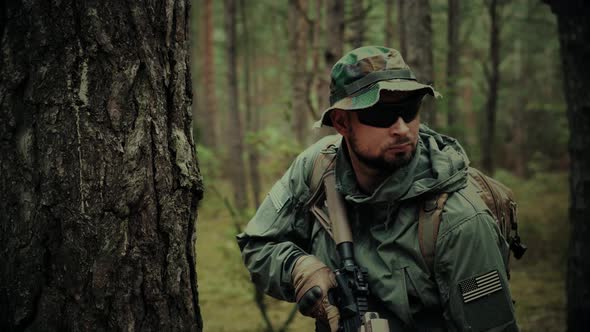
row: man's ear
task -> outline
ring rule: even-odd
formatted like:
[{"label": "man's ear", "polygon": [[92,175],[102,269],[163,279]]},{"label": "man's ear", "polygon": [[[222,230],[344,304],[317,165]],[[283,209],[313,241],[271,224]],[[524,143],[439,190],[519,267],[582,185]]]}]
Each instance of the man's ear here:
[{"label": "man's ear", "polygon": [[350,129],[350,115],[348,111],[337,109],[333,109],[330,115],[334,129],[342,136],[346,136]]}]

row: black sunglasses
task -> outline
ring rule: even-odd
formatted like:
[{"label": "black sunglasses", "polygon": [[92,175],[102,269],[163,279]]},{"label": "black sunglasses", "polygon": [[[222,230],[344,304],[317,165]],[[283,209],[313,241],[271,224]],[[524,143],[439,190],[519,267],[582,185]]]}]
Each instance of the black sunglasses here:
[{"label": "black sunglasses", "polygon": [[416,117],[420,108],[423,95],[417,95],[419,96],[409,98],[403,101],[392,103],[380,102],[370,107],[356,111],[360,123],[374,127],[383,128],[387,128],[396,123],[400,116],[406,123],[413,121]]}]

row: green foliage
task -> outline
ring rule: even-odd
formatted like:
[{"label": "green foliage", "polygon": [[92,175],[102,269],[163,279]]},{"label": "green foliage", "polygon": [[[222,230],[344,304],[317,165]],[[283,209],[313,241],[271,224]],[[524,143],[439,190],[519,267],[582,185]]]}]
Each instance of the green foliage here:
[{"label": "green foliage", "polygon": [[538,173],[529,180],[522,180],[505,171],[498,171],[495,177],[513,189],[518,203],[519,231],[522,238],[529,248],[522,260],[518,261],[513,259],[511,263],[512,267],[511,288],[520,327],[522,331],[563,331],[565,324],[565,280],[567,245],[569,237],[569,225],[567,213],[568,203],[568,178],[566,173]]},{"label": "green foliage", "polygon": [[252,148],[257,150],[260,154],[263,161],[260,166],[261,173],[270,181],[276,181],[286,170],[294,159],[302,150],[302,146],[297,143],[292,137],[284,135],[285,129],[268,127],[256,133],[248,133],[246,139],[246,143]]},{"label": "green foliage", "polygon": [[214,151],[209,148],[202,145],[198,144],[196,148],[197,157],[199,162],[199,167],[201,171],[202,175],[205,180],[218,178],[222,175],[221,170],[222,162],[221,155],[223,155],[220,150]]}]

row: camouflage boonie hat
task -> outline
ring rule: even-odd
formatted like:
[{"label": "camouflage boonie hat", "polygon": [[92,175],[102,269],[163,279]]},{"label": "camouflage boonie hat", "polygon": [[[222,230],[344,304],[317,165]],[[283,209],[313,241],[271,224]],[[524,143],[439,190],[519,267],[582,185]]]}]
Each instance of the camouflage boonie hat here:
[{"label": "camouflage boonie hat", "polygon": [[351,51],[342,57],[333,67],[331,73],[330,100],[330,107],[324,111],[319,121],[315,123],[313,127],[332,126],[330,113],[333,109],[356,110],[370,107],[378,102],[381,90],[394,91],[416,91],[420,90],[435,97],[441,96],[432,86],[419,83],[410,68],[404,61],[401,55],[397,50],[380,46],[365,46]]}]

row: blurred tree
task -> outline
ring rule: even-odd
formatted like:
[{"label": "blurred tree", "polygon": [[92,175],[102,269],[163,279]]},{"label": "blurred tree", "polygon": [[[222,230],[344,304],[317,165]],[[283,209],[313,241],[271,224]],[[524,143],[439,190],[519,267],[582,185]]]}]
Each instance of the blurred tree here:
[{"label": "blurred tree", "polygon": [[384,46],[389,47],[393,47],[394,33],[393,14],[394,0],[385,0],[385,12],[384,35]]},{"label": "blurred tree", "polygon": [[[321,57],[323,47],[321,43],[323,34],[322,23],[322,15],[324,4],[323,0],[315,0],[315,15],[310,25],[312,30],[311,35],[312,59],[311,74],[309,77],[311,80],[308,85],[310,88],[308,92],[309,102],[308,106],[312,113],[311,115],[315,121],[319,118],[319,114],[327,105],[324,101],[328,97],[319,95],[322,91],[326,91],[325,87],[329,88],[328,78],[323,76],[325,71],[324,68],[324,63]],[[311,100],[312,95],[314,95],[316,101],[314,105]]]},{"label": "blurred tree", "polygon": [[291,101],[293,130],[298,143],[304,146],[309,135],[309,127],[308,120],[310,111],[307,104],[309,90],[309,86],[307,64],[309,27],[306,20],[308,8],[308,4],[307,0],[289,0],[288,22],[289,54],[290,65],[291,89]]},{"label": "blurred tree", "polygon": [[252,192],[254,207],[260,206],[261,188],[261,181],[259,169],[259,163],[260,157],[258,151],[258,145],[253,138],[259,130],[260,124],[260,111],[258,105],[254,105],[252,89],[256,85],[256,81],[252,74],[253,61],[256,57],[254,53],[256,38],[252,35],[256,33],[250,30],[249,9],[245,0],[240,0],[240,9],[243,30],[244,52],[243,56],[244,64],[244,103],[246,106],[246,118],[247,138],[251,138],[247,142],[248,166]]},{"label": "blurred tree", "polygon": [[460,16],[460,4],[459,0],[448,0],[447,46],[447,70],[446,81],[447,89],[446,93],[447,109],[447,130],[450,135],[462,141],[460,136],[462,127],[461,122],[460,111],[457,105],[458,97],[457,89],[460,72],[460,58],[461,54],[459,40],[459,33],[461,21]]},{"label": "blurred tree", "polygon": [[[434,85],[433,53],[431,12],[429,0],[402,1],[400,3],[400,11],[404,16],[404,23],[399,33],[404,35],[404,52],[402,55],[415,74],[418,81]],[[428,96],[424,100],[421,113],[421,118],[424,122],[433,127],[437,127],[434,100]]]},{"label": "blurred tree", "polygon": [[353,48],[357,48],[363,46],[365,42],[365,29],[366,31],[365,23],[367,12],[364,7],[364,3],[363,0],[351,0],[352,17],[349,25],[352,36],[351,35],[352,44]]},{"label": "blurred tree", "polygon": [[325,68],[326,72],[324,77],[328,80],[328,84],[323,86],[323,91],[320,91],[319,95],[325,102],[319,104],[321,105],[320,109],[323,109],[327,107],[329,103],[329,83],[331,70],[333,66],[343,54],[344,38],[345,25],[344,18],[345,14],[344,7],[344,0],[325,0],[327,13],[326,14],[326,26],[324,60]]},{"label": "blurred tree", "polygon": [[215,49],[213,36],[214,30],[213,19],[214,15],[213,8],[213,0],[203,0],[202,18],[200,21],[202,26],[203,38],[202,36],[203,44],[201,48],[203,50],[202,65],[201,69],[203,84],[203,102],[199,111],[200,116],[203,120],[199,127],[202,144],[213,149],[217,147],[218,143],[217,103],[215,90],[215,80],[216,70],[214,62],[214,51]]},{"label": "blurred tree", "polygon": [[495,169],[494,160],[494,145],[496,129],[496,118],[498,98],[498,93],[500,81],[500,20],[498,12],[501,5],[500,0],[486,0],[485,2],[490,20],[489,51],[490,61],[490,65],[485,67],[484,73],[487,81],[487,98],[485,106],[485,120],[484,122],[485,128],[482,145],[482,167],[485,172],[489,174],[493,174]]},{"label": "blurred tree", "polygon": [[408,0],[398,0],[398,5],[397,24],[399,36],[399,50],[404,57],[407,50],[407,44],[406,40],[407,40],[405,25],[405,21],[406,17],[405,10],[406,6],[403,4]]},{"label": "blurred tree", "polygon": [[237,15],[236,0],[225,0],[225,20],[227,75],[229,123],[232,126],[223,131],[223,135],[228,135],[230,146],[229,148],[230,152],[228,163],[229,170],[233,191],[234,202],[241,215],[248,206],[246,183],[246,173],[244,159],[243,131],[239,105],[238,81],[237,72],[237,32],[236,28],[237,20]]},{"label": "blurred tree", "polygon": [[1,52],[0,71],[0,250],[3,260],[0,266],[0,331],[202,330],[195,271],[195,222],[198,203],[203,194],[192,135],[191,90],[188,32],[189,1],[142,3],[134,1],[107,0],[99,3],[71,1],[47,2],[4,2],[0,11]]},{"label": "blurred tree", "polygon": [[[252,44],[254,39],[251,34],[247,4],[245,0],[240,0],[240,15],[242,26],[243,55],[244,83],[244,103],[246,107],[246,123],[247,133],[246,137],[252,137],[258,131],[259,123],[259,111],[257,107],[253,107],[251,88],[254,84],[251,74],[252,60]],[[254,208],[257,208],[260,204],[261,183],[260,183],[259,160],[258,145],[251,140],[248,140],[246,146],[248,158],[248,165]],[[254,287],[254,296],[256,304],[261,314],[266,327],[266,331],[270,332],[274,331],[273,326],[268,313],[263,290]],[[240,228],[239,232],[243,231]]]},{"label": "blurred tree", "polygon": [[[320,75],[319,80],[317,94],[319,112],[325,110],[329,105],[330,84],[331,70],[334,65],[343,54],[344,44],[345,20],[345,4],[344,0],[324,0],[326,8],[326,27],[324,37],[323,66],[318,69],[323,68],[323,71],[318,73]],[[331,127],[324,127],[314,132],[314,138],[318,138],[327,135],[336,133]]]},{"label": "blurred tree", "polygon": [[564,79],[564,88],[567,104],[567,114],[570,131],[569,151],[571,160],[570,169],[570,210],[571,234],[569,250],[567,282],[567,332],[586,331],[590,325],[590,285],[588,281],[590,277],[590,218],[590,176],[588,176],[590,168],[590,96],[590,79],[587,75],[590,71],[590,23],[588,19],[590,15],[590,6],[583,0],[556,1],[552,0],[544,0],[551,8],[557,17]]}]

